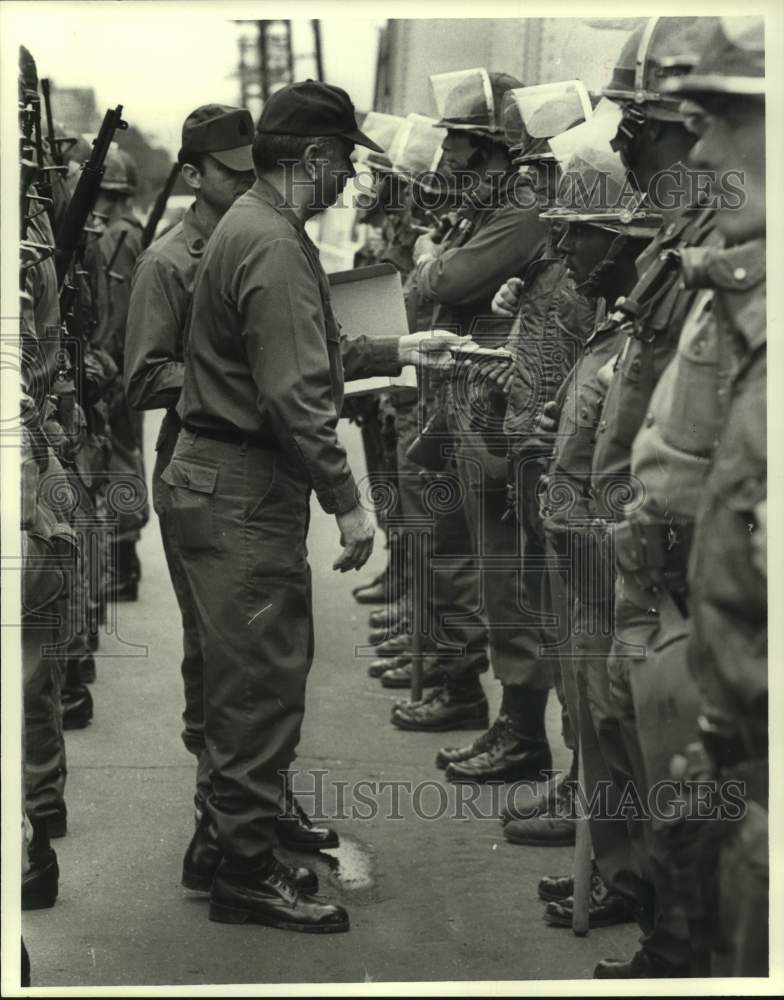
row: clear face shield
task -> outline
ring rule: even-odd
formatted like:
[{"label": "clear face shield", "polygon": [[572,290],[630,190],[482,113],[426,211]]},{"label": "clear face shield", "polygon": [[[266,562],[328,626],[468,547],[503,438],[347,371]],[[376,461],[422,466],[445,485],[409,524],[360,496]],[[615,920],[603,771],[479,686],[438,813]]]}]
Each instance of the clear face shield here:
[{"label": "clear face shield", "polygon": [[489,129],[495,125],[495,101],[490,78],[487,70],[480,68],[432,75],[430,80],[439,117],[439,124],[454,129]]},{"label": "clear face shield", "polygon": [[584,85],[579,79],[510,90],[504,96],[502,107],[502,118],[506,139],[514,151],[518,151],[523,155],[518,159],[521,163],[530,147],[543,145],[536,140],[547,140],[590,119],[593,113],[590,98]]},{"label": "clear face shield", "polygon": [[412,113],[406,117],[388,148],[388,154],[394,171],[409,180],[416,180],[421,177],[423,185],[427,185],[427,176],[437,173],[442,154],[443,133],[435,128],[436,120],[429,117]]}]

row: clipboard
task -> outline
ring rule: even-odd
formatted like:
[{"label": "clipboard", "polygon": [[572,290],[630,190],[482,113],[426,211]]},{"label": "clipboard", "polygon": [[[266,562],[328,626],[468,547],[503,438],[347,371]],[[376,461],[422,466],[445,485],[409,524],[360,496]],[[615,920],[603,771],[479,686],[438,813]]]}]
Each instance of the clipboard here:
[{"label": "clipboard", "polygon": [[[328,274],[332,309],[341,329],[341,335],[352,337],[363,335],[371,337],[401,337],[409,332],[400,274],[390,262]],[[396,391],[417,389],[416,367],[407,364],[399,376],[382,376],[346,381],[344,388],[345,399],[382,391]]]}]

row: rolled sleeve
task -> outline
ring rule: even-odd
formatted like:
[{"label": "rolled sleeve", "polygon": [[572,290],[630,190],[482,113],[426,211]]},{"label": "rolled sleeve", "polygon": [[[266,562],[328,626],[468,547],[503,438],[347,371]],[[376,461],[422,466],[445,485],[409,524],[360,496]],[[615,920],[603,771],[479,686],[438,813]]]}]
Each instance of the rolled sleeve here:
[{"label": "rolled sleeve", "polygon": [[257,389],[258,409],[269,423],[281,448],[296,462],[303,467],[325,512],[338,515],[357,505],[357,491],[344,448],[337,437],[337,415],[332,382],[332,365],[340,365],[340,344],[334,344],[334,357],[330,357],[318,281],[296,239],[278,238],[255,245],[243,261],[234,278],[236,299],[248,361]]},{"label": "rolled sleeve", "polygon": [[166,261],[145,253],[137,262],[133,275],[126,329],[124,356],[124,383],[129,402],[133,408],[140,410],[172,407],[178,402],[184,379],[184,364],[182,360],[182,335],[189,308],[190,294],[177,270]]}]

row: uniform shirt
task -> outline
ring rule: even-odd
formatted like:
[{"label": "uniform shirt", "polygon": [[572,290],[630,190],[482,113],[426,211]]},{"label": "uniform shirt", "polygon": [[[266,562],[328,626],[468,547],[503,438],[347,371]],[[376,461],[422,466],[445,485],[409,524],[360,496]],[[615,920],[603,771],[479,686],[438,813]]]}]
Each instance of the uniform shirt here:
[{"label": "uniform shirt", "polygon": [[630,517],[650,522],[692,521],[701,501],[727,403],[728,381],[732,365],[732,344],[727,342],[717,315],[716,289],[721,289],[724,297],[744,292],[736,274],[744,273],[743,282],[759,281],[758,244],[748,244],[738,247],[724,248],[705,247],[683,251],[684,279],[687,288],[700,289],[683,326],[675,356],[654,390],[648,413],[633,445],[631,472],[644,486],[642,504]]},{"label": "uniform shirt", "polygon": [[[98,242],[101,267],[99,282],[99,325],[95,340],[96,345],[108,352],[118,366],[122,367],[127,314],[129,306],[131,279],[136,261],[142,250],[142,225],[129,211],[107,226]],[[112,276],[108,272],[108,266],[112,260],[120,236],[122,232],[126,234],[111,268]]]},{"label": "uniform shirt", "polygon": [[356,504],[356,488],[343,447],[337,436],[337,422],[343,398],[344,363],[348,378],[399,373],[397,338],[354,338],[341,348],[340,330],[331,310],[328,282],[315,248],[296,216],[273,186],[260,179],[249,192],[240,197],[221,219],[211,237],[196,276],[190,325],[186,341],[186,371],[179,411],[184,424],[196,432],[239,433],[262,446],[282,450],[300,466],[326,513],[344,513]]},{"label": "uniform shirt", "polygon": [[622,335],[617,329],[602,327],[605,305],[603,300],[598,301],[596,329],[586,343],[582,354],[558,396],[560,407],[559,425],[547,476],[547,490],[544,503],[543,518],[546,530],[554,534],[585,523],[589,517],[588,503],[592,458],[596,440],[596,432],[601,416],[605,390],[598,376],[599,371],[617,352]]},{"label": "uniform shirt", "polygon": [[[492,316],[491,305],[495,293],[510,276],[522,275],[528,265],[543,253],[546,237],[546,225],[539,217],[540,206],[533,204],[524,192],[518,200],[511,190],[509,196],[498,194],[496,207],[467,207],[460,210],[456,231],[445,240],[437,257],[417,263],[413,275],[419,295],[434,302],[433,325],[449,327],[463,335],[470,335],[489,346],[498,346],[506,341],[511,325],[511,320]],[[493,204],[488,195],[486,204]]]},{"label": "uniform shirt", "polygon": [[689,575],[694,628],[689,645],[689,665],[707,704],[749,723],[762,737],[767,731],[768,664],[767,659],[767,579],[754,554],[754,536],[760,529],[760,512],[767,499],[766,424],[766,315],[764,243],[751,251],[756,263],[747,262],[737,283],[744,287],[736,292],[716,289],[717,317],[722,333],[736,347],[737,367],[733,376],[724,423],[698,514]]},{"label": "uniform shirt", "polygon": [[646,416],[653,389],[673,356],[685,318],[697,295],[696,289],[685,288],[678,266],[663,273],[663,280],[646,289],[653,268],[659,268],[659,257],[663,252],[697,244],[713,238],[713,218],[704,209],[686,209],[674,222],[664,226],[637,261],[638,283],[628,294],[629,299],[639,302],[641,307],[635,330],[619,344],[619,355],[607,393],[602,418],[597,429],[597,439],[593,462],[596,496],[596,513],[603,517],[621,518],[624,506],[614,503],[611,508],[602,505],[601,496],[622,496],[605,488],[611,480],[620,486],[629,477],[632,443]]},{"label": "uniform shirt", "polygon": [[184,378],[183,343],[197,269],[211,232],[191,205],[181,221],[153,243],[138,259],[133,273],[127,322],[124,356],[124,380],[129,403],[136,409],[173,408],[178,402]]}]

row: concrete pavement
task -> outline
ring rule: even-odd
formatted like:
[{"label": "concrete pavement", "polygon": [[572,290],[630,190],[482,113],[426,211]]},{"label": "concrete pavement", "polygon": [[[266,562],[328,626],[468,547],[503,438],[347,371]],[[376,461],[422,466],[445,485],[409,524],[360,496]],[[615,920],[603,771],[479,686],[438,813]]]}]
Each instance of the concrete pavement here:
[{"label": "concrete pavement", "polygon": [[[322,894],[342,903],[351,911],[352,931],[343,935],[302,935],[254,926],[229,926],[208,922],[206,898],[187,893],[179,884],[181,859],[193,829],[192,794],[194,763],[180,742],[181,685],[179,616],[167,576],[155,519],[145,530],[140,550],[144,573],[138,603],[120,605],[116,633],[103,638],[93,692],[97,712],[90,728],[67,734],[69,835],[55,843],[61,869],[60,898],[53,909],[22,915],[35,986],[82,986],[250,983],[564,979],[589,977],[597,958],[630,956],[639,935],[634,925],[599,930],[582,939],[544,924],[535,886],[542,874],[569,872],[572,850],[516,847],[505,843],[497,819],[461,818],[416,819],[411,796],[401,789],[398,819],[385,819],[383,808],[370,818],[336,819],[343,847],[312,862],[322,882]],[[411,782],[411,787],[442,777],[432,764],[437,748],[467,734],[403,734],[388,723],[392,701],[406,692],[388,692],[366,675],[366,661],[355,659],[353,649],[367,640],[367,612],[349,596],[358,574],[336,575],[330,568],[339,548],[334,522],[314,506],[310,545],[315,597],[316,651],[298,767],[326,772],[326,787],[363,780]],[[560,745],[558,705],[552,695],[547,726],[556,750],[556,767],[568,765],[567,751]],[[444,794],[432,785],[419,788],[419,811],[437,813]],[[345,792],[345,815],[371,813],[373,795],[365,788],[365,803]],[[344,423],[341,430],[356,468],[362,466],[358,431]],[[148,470],[159,420],[154,413],[146,418]],[[491,789],[482,789],[475,808],[492,813]],[[363,579],[382,568],[385,553],[376,551]],[[498,685],[484,678],[493,711],[499,701]],[[445,785],[453,809],[455,788]],[[299,775],[296,784],[310,783],[311,777]]]}]

